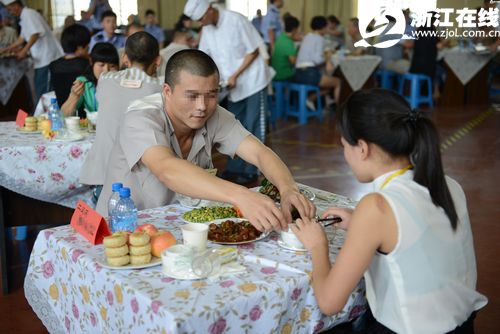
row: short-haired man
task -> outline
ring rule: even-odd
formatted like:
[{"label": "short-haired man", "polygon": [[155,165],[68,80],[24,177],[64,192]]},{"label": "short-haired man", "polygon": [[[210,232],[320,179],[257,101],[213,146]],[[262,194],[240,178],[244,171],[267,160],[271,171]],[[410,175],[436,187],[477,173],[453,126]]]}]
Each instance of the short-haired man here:
[{"label": "short-haired man", "polygon": [[[364,47],[355,47],[354,44],[359,41],[363,39],[361,36],[359,28],[359,18],[351,18],[348,23],[348,32],[349,36],[346,40],[346,44],[345,49],[352,51],[352,55],[372,54],[372,48]],[[367,42],[371,44],[371,38],[369,38]]]},{"label": "short-haired man", "polygon": [[21,33],[17,40],[7,47],[0,50],[0,53],[6,52],[16,48],[26,43],[22,50],[18,54],[18,59],[25,59],[30,51],[35,71],[35,87],[37,95],[37,99],[49,90],[49,64],[64,55],[61,45],[53,35],[45,19],[36,11],[30,8],[25,7],[20,0],[2,0],[12,15],[20,18]]},{"label": "short-haired man", "polygon": [[[263,58],[259,56],[259,47],[263,42],[262,38],[247,18],[236,12],[211,7],[208,0],[188,0],[183,13],[203,26],[203,31],[199,46],[200,50],[205,52],[212,57],[218,66],[222,80],[228,80],[228,108],[244,126],[248,130],[261,141],[265,141],[265,128],[267,104],[267,86],[271,81],[274,74],[272,69],[266,65]],[[235,178],[237,183],[246,184],[257,180],[258,170],[255,166],[246,163],[241,159],[228,159],[226,171],[220,176],[226,178]]]},{"label": "short-haired man", "polygon": [[144,26],[145,31],[149,33],[154,37],[156,38],[159,44],[160,51],[164,46],[165,36],[163,30],[158,24],[155,24],[155,13],[152,9],[148,9],[145,14],[146,14],[146,23]]},{"label": "short-haired man", "polygon": [[117,50],[125,46],[126,41],[124,36],[115,33],[117,26],[117,17],[115,13],[111,11],[105,11],[102,15],[101,25],[103,30],[94,35],[91,40],[90,46],[89,53],[91,53],[93,46],[97,43],[102,42],[106,42],[112,44]]},{"label": "short-haired man", "polygon": [[333,15],[330,15],[327,19],[327,35],[332,41],[336,42],[338,47],[345,45],[345,30],[344,26],[340,23],[339,19]]},{"label": "short-haired man", "polygon": [[[282,161],[269,149],[242,127],[232,114],[218,105],[219,72],[215,63],[206,53],[196,50],[183,50],[173,55],[167,65],[165,80],[162,93],[149,96],[131,103],[118,128],[115,142],[110,155],[106,179],[101,197],[97,205],[97,211],[102,215],[107,214],[107,204],[113,182],[122,182],[131,188],[131,195],[139,210],[163,206],[176,202],[175,193],[227,203],[237,206],[245,217],[260,230],[287,229],[287,224],[292,222],[291,213],[292,206],[297,208],[301,216],[313,217],[315,213],[314,204],[302,195]],[[268,179],[280,189],[283,214],[271,199],[247,188],[218,178],[204,171],[213,167],[211,153],[213,148],[224,154],[232,156],[238,155],[262,169]]]},{"label": "short-haired man", "polygon": [[276,39],[282,32],[282,28],[280,18],[280,9],[283,5],[283,0],[271,0],[268,9],[266,16],[263,17],[260,29],[264,39],[264,42],[268,45],[269,49],[269,54],[272,55],[274,50],[274,47]]},{"label": "short-haired man", "polygon": [[[144,30],[143,26],[138,23],[132,22],[125,27],[124,34],[125,40],[126,40],[131,36],[136,33]],[[120,63],[119,64],[119,70],[123,70],[129,66],[129,64],[125,64],[123,61],[123,55],[125,51],[125,46],[123,47],[117,50],[117,51]]]},{"label": "short-haired man", "polygon": [[94,186],[95,201],[98,197],[105,179],[109,155],[115,139],[118,124],[125,113],[130,102],[162,91],[162,83],[156,78],[151,77],[161,62],[157,40],[147,32],[138,32],[128,38],[123,56],[124,62],[131,67],[122,71],[114,71],[101,74],[97,87],[96,99],[99,105],[98,126],[95,140],[84,163],[80,177],[80,183]]},{"label": "short-haired man", "polygon": [[171,43],[164,49],[160,50],[160,54],[162,57],[162,62],[160,66],[157,71],[157,77],[165,75],[166,64],[172,55],[179,51],[183,50],[190,49],[190,45],[193,39],[192,35],[185,31],[177,30],[173,34]]},{"label": "short-haired man", "polygon": [[285,33],[281,34],[276,40],[276,47],[272,56],[271,61],[272,67],[277,72],[273,80],[295,82],[295,72],[291,66],[294,66],[297,58],[297,53],[292,36],[296,34],[299,23],[298,19],[290,15],[285,21]]}]

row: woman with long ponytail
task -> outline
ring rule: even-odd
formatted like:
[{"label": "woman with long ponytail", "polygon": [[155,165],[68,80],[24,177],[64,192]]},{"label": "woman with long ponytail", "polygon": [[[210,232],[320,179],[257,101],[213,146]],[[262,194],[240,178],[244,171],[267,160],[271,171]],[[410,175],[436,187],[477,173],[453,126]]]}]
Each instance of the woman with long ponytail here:
[{"label": "woman with long ponytail", "polygon": [[444,174],[442,165],[438,131],[430,119],[416,109],[411,109],[406,100],[398,94],[384,89],[355,91],[339,109],[337,117],[337,126],[344,148],[344,155],[358,181],[364,183],[373,182],[374,192],[363,197],[354,211],[331,206],[321,217],[335,216],[343,219],[335,226],[348,231],[345,242],[332,268],[329,260],[328,241],[321,225],[310,219],[298,219],[292,230],[311,254],[313,265],[313,285],[317,302],[323,313],[330,316],[341,311],[363,274],[366,281],[366,295],[373,318],[363,333],[440,333],[473,333],[473,322],[476,312],[487,304],[487,298],[476,291],[477,272],[470,224],[464,192],[458,183]]}]

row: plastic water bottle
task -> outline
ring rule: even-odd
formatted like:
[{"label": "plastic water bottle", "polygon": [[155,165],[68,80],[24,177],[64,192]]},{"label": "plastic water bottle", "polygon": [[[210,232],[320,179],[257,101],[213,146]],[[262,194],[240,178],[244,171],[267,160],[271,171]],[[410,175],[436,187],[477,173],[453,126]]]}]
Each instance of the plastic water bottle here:
[{"label": "plastic water bottle", "polygon": [[119,191],[120,199],[117,203],[115,208],[114,225],[114,231],[127,231],[134,232],[137,227],[137,206],[130,197],[130,188],[121,188]]},{"label": "plastic water bottle", "polygon": [[472,36],[471,38],[469,38],[468,50],[472,52],[474,49],[473,40]]},{"label": "plastic water bottle", "polygon": [[52,131],[56,131],[62,128],[63,126],[63,117],[59,108],[56,98],[51,98],[51,103],[48,110],[49,119],[51,119]]},{"label": "plastic water bottle", "polygon": [[459,43],[459,50],[460,52],[464,52],[465,48],[464,43],[464,39],[462,38],[460,38]]},{"label": "plastic water bottle", "polygon": [[345,57],[345,49],[344,45],[341,45],[339,53],[341,57]]},{"label": "plastic water bottle", "polygon": [[124,187],[122,183],[114,183],[112,186],[112,190],[113,192],[108,201],[108,224],[112,233],[116,232],[115,229],[115,225],[114,223],[115,217],[116,211],[115,213],[117,203],[120,199],[120,194],[119,190]]}]

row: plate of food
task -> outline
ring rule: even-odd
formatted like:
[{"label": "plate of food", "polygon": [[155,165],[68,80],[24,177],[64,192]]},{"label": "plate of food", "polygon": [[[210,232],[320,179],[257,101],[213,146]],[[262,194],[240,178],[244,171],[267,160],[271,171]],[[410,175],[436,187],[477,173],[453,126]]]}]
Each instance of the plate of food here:
[{"label": "plate of food", "polygon": [[105,268],[109,269],[120,270],[124,270],[139,269],[156,266],[162,264],[162,259],[154,256],[151,256],[151,260],[150,262],[146,264],[142,264],[134,265],[129,263],[129,264],[122,266],[112,266],[108,263],[106,254],[103,254],[98,257],[97,261],[99,265]]},{"label": "plate of food", "polygon": [[[265,178],[264,179],[261,184],[261,188],[258,191],[263,194],[269,197],[273,200],[278,203],[281,201],[281,197],[278,188],[273,184]],[[306,196],[306,197],[312,201],[316,198],[315,193],[309,190],[300,188],[300,192]]]},{"label": "plate of food", "polygon": [[241,218],[237,211],[233,207],[227,206],[214,206],[212,207],[203,207],[192,210],[184,213],[180,218],[183,222],[188,223],[204,223],[213,221],[219,219],[237,218]]},{"label": "plate of food", "polygon": [[269,235],[269,231],[259,232],[247,219],[239,218],[233,218],[231,219],[220,219],[204,223],[209,225],[208,240],[217,244],[232,245],[246,244],[261,240],[265,238]]},{"label": "plate of food", "polygon": [[24,127],[17,127],[19,128],[15,128],[14,130],[16,133],[29,135],[32,134],[41,134],[42,132],[42,130],[37,130],[39,129],[32,131],[26,129],[28,128]]},{"label": "plate of food", "polygon": [[68,134],[68,135],[61,137],[55,137],[54,136],[53,141],[58,142],[74,142],[82,140],[84,138],[83,135],[77,134]]}]

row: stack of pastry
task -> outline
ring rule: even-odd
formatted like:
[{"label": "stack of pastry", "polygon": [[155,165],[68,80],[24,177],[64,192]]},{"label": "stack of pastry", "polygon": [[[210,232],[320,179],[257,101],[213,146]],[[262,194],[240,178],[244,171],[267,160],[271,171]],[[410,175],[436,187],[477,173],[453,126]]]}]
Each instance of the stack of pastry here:
[{"label": "stack of pastry", "polygon": [[36,117],[37,121],[37,129],[38,131],[42,131],[43,130],[41,124],[42,121],[45,120],[45,116],[44,115],[40,115]]},{"label": "stack of pastry", "polygon": [[130,263],[134,265],[146,264],[150,262],[152,257],[151,254],[151,250],[150,237],[148,233],[142,232],[135,232],[130,235],[129,241],[130,245]]},{"label": "stack of pastry", "polygon": [[112,235],[104,238],[103,242],[105,247],[105,252],[107,256],[107,261],[109,265],[114,266],[122,266],[126,265],[130,263],[129,248],[127,245],[127,238],[123,235]]},{"label": "stack of pastry", "polygon": [[32,132],[37,131],[37,118],[33,117],[26,117],[25,122],[25,126],[23,130],[23,131],[28,132]]}]

